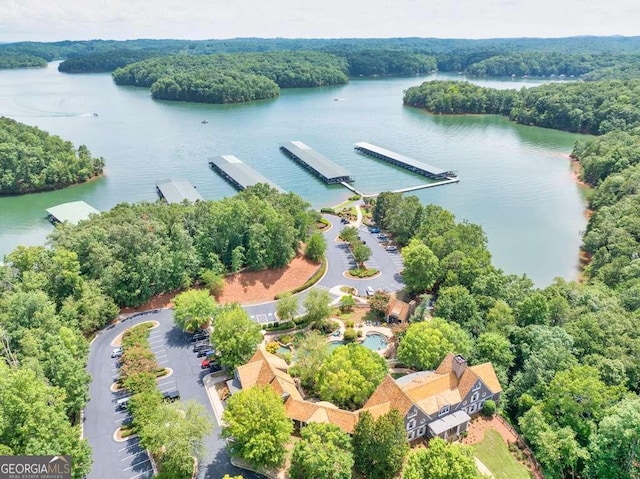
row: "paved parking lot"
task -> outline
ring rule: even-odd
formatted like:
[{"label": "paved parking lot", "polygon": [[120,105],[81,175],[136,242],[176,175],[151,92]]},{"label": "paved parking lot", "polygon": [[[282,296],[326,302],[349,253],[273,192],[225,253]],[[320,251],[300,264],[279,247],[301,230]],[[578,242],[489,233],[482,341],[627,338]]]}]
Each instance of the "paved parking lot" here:
[{"label": "paved parking lot", "polygon": [[92,446],[94,463],[87,479],[144,479],[152,477],[151,463],[147,454],[140,446],[137,438],[130,438],[123,442],[116,442],[113,437],[115,430],[129,418],[128,413],[116,411],[116,403],[125,393],[111,393],[110,387],[118,373],[115,360],[110,358],[113,338],[128,328],[143,321],[156,320],[160,326],[150,331],[150,346],[161,366],[172,368],[172,376],[158,379],[158,387],[162,392],[177,388],[183,400],[195,400],[204,405],[215,425],[212,433],[205,440],[206,455],[203,459],[198,475],[198,479],[219,479],[228,473],[233,477],[241,474],[247,479],[259,479],[257,475],[239,469],[231,465],[225,450],[225,442],[219,438],[220,429],[215,421],[208,397],[203,386],[203,379],[209,372],[200,368],[201,361],[192,350],[189,336],[173,326],[172,310],[159,310],[158,312],[123,321],[103,331],[92,344],[87,368],[93,379],[90,388],[90,400],[85,409],[84,434]]}]

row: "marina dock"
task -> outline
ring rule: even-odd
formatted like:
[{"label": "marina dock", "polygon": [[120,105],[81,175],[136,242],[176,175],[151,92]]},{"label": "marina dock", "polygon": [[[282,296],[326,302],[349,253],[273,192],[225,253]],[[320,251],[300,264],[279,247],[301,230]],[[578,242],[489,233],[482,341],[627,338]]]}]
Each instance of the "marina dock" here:
[{"label": "marina dock", "polygon": [[93,214],[100,214],[99,211],[90,205],[83,201],[75,201],[54,206],[46,209],[48,219],[53,223],[61,223],[68,222],[75,225],[81,221],[88,219]]},{"label": "marina dock", "polygon": [[260,183],[265,183],[281,192],[285,192],[279,186],[272,182],[236,157],[232,155],[221,155],[215,157],[209,162],[209,166],[233,186],[239,190],[243,190],[248,187]]},{"label": "marina dock", "polygon": [[350,172],[317,152],[305,144],[299,141],[291,141],[280,145],[280,150],[320,179],[327,184],[333,184],[348,183],[354,181]]},{"label": "marina dock", "polygon": [[192,184],[187,179],[175,179],[171,179],[161,180],[156,182],[156,190],[159,196],[167,201],[167,203],[181,203],[186,200],[192,203],[203,199],[202,197]]},{"label": "marina dock", "polygon": [[447,171],[434,166],[416,160],[384,148],[365,142],[360,142],[353,145],[356,150],[364,154],[390,163],[434,180],[448,180],[458,177],[454,171]]}]

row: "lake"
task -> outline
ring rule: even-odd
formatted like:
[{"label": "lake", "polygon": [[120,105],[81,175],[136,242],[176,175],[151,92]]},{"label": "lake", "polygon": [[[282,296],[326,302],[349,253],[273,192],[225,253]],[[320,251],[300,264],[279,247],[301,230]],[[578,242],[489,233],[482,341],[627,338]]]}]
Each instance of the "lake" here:
[{"label": "lake", "polygon": [[[156,201],[155,180],[171,177],[187,177],[205,199],[216,199],[235,194],[235,190],[208,167],[208,159],[219,154],[233,154],[283,188],[296,192],[316,207],[336,205],[351,194],[341,186],[326,186],[280,152],[278,143],[298,139],[351,171],[355,178],[354,186],[366,193],[397,189],[424,183],[424,178],[354,152],[353,143],[365,140],[447,170],[457,170],[461,183],[414,192],[423,203],[436,203],[454,212],[458,219],[481,224],[487,233],[495,265],[510,273],[529,275],[540,287],[549,284],[554,277],[576,278],[581,232],[586,227],[583,199],[572,177],[568,156],[578,135],[516,124],[497,116],[437,116],[402,106],[402,91],[431,77],[353,79],[348,85],[313,89],[283,90],[279,98],[237,105],[210,105],[152,100],[148,89],[115,86],[109,74],[70,75],[57,72],[57,62],[44,69],[0,71],[0,114],[59,135],[77,145],[84,144],[96,155],[106,158],[106,176],[91,182],[53,192],[0,198],[0,257],[19,245],[42,244],[53,227],[45,220],[45,208],[68,201],[83,200],[100,210],[106,210],[121,202]],[[489,80],[476,83],[500,88],[532,86],[534,82]],[[438,78],[463,78],[439,74]]]}]

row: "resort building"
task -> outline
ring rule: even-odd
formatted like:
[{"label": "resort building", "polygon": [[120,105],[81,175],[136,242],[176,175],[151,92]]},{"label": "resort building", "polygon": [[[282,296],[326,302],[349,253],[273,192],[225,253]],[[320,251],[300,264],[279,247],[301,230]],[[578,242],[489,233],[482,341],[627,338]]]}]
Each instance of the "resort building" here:
[{"label": "resort building", "polygon": [[481,411],[485,401],[491,399],[498,403],[502,390],[491,362],[470,367],[461,355],[448,354],[435,371],[420,371],[394,380],[388,374],[363,407],[356,411],[342,410],[330,403],[305,400],[296,386],[296,381],[287,373],[288,365],[280,358],[260,348],[247,364],[237,368],[234,379],[228,382],[231,393],[256,386],[270,386],[282,397],[288,417],[292,419],[296,428],[301,428],[312,422],[337,424],[345,433],[352,433],[361,412],[368,411],[376,418],[394,409],[398,410],[404,418],[408,441],[437,437],[445,439],[453,438],[467,430],[470,420]]}]

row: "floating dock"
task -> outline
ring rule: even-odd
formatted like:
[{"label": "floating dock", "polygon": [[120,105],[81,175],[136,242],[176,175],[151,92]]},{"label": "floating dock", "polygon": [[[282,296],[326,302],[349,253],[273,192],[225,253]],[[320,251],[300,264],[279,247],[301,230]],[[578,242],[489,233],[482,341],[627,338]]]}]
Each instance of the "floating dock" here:
[{"label": "floating dock", "polygon": [[81,221],[88,219],[93,214],[100,214],[99,211],[83,201],[76,201],[65,203],[46,209],[48,219],[53,223],[61,223],[68,222],[75,225]]},{"label": "floating dock", "polygon": [[181,203],[186,200],[192,203],[203,199],[199,193],[189,181],[185,179],[168,179],[164,180],[156,181],[156,190],[159,196],[167,201],[167,203]]},{"label": "floating dock", "polygon": [[295,161],[304,167],[327,184],[336,184],[352,182],[353,180],[350,172],[317,152],[305,144],[299,141],[291,141],[280,145],[280,150]]},{"label": "floating dock", "polygon": [[439,168],[413,159],[386,149],[366,142],[358,142],[353,147],[358,151],[365,154],[403,168],[434,180],[448,180],[457,178],[457,174],[453,171],[446,171]]},{"label": "floating dock", "polygon": [[260,183],[264,183],[276,189],[280,192],[285,192],[278,186],[233,155],[221,155],[215,157],[209,162],[209,166],[232,185],[239,190],[243,190],[248,187]]}]

